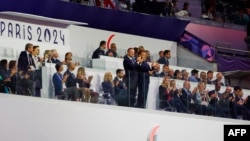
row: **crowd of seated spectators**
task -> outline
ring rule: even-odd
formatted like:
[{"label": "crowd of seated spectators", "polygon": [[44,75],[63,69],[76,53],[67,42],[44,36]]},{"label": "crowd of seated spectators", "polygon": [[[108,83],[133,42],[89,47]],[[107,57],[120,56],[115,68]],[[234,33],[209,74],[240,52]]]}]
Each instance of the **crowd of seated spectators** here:
[{"label": "crowd of seated spectators", "polygon": [[[222,22],[226,22],[233,23],[241,25],[246,25],[249,21],[250,14],[249,9],[250,9],[250,5],[248,1],[242,1],[238,0],[234,1],[222,0],[201,0],[201,11],[202,15],[200,17],[208,20],[212,20]],[[156,0],[150,1],[146,0],[142,1],[138,0],[133,4],[133,10],[139,12],[158,15],[167,16],[184,16],[191,17],[193,13],[189,12],[192,11],[192,6],[188,1],[184,2],[181,9],[178,9],[177,4],[178,4],[178,0]]]},{"label": "crowd of seated spectators", "polygon": [[[140,87],[140,84],[144,84],[145,75],[153,77],[163,78],[162,82],[159,86],[159,93],[157,97],[159,100],[159,108],[163,110],[170,111],[193,114],[214,116],[230,118],[250,120],[250,108],[249,106],[250,100],[249,96],[243,99],[243,89],[239,86],[229,86],[223,83],[223,75],[219,71],[214,79],[213,71],[209,70],[207,72],[194,69],[189,73],[186,69],[180,70],[175,70],[170,68],[169,61],[171,58],[171,51],[169,50],[159,51],[159,59],[156,61],[151,61],[150,52],[140,45],[139,47],[129,48],[128,51],[134,50],[134,57],[137,58],[138,67],[142,67],[144,62],[147,67],[146,72],[140,69],[138,69],[138,89],[136,89],[136,95],[146,87]],[[25,45],[25,50],[21,52],[18,61],[2,59],[0,62],[0,92],[5,93],[41,97],[40,91],[42,87],[41,84],[41,67],[46,63],[54,63],[56,72],[53,74],[52,78],[54,93],[54,97],[58,99],[87,102],[94,103],[98,103],[100,95],[102,92],[102,97],[107,100],[107,104],[115,104],[119,106],[127,106],[128,98],[128,94],[130,91],[130,87],[125,78],[126,71],[122,69],[117,69],[115,75],[107,71],[104,75],[103,79],[101,83],[102,91],[97,92],[90,88],[93,76],[86,76],[85,68],[78,63],[73,61],[73,54],[70,52],[66,52],[64,60],[61,61],[57,52],[55,49],[49,50],[45,50],[43,57],[39,57],[39,46],[29,43]],[[106,55],[112,57],[121,57],[116,53],[117,48],[114,42],[108,50],[105,41],[101,41],[98,48],[93,53],[93,58],[98,58],[102,55]],[[135,108],[139,101],[138,97],[135,97],[133,105],[128,105]],[[177,80],[183,80],[183,86],[181,87],[176,85]],[[210,84],[214,85],[214,89],[207,89],[205,85]],[[190,82],[196,82],[197,86],[192,89],[191,88]],[[221,94],[221,86],[226,86],[226,90]],[[79,66],[76,72],[75,74],[76,66]],[[109,51],[113,52],[111,54],[107,53]],[[65,66],[68,68],[64,71]],[[150,83],[148,79],[146,83]],[[125,59],[126,55],[122,57]],[[160,68],[162,64],[162,69]]]},{"label": "crowd of seated spectators", "polygon": [[[186,16],[191,17],[192,15],[191,11],[192,7],[188,1],[184,2],[181,9],[178,8],[178,0],[136,0],[130,5],[130,1],[124,0],[94,0],[90,3],[91,0],[69,0],[72,2],[81,3],[85,1],[89,2],[89,5],[94,5],[97,6],[107,8],[123,10],[130,10],[143,13],[166,16]],[[249,22],[250,12],[250,2],[242,0],[201,0],[201,6],[200,4],[201,12],[200,18],[214,21],[234,23],[240,25],[245,25]],[[200,17],[195,17],[198,18]]]}]

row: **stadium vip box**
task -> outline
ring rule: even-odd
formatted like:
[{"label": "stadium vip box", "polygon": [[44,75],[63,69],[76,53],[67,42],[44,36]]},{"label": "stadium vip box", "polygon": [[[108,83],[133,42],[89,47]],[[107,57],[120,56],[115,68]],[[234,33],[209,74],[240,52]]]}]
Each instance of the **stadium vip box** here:
[{"label": "stadium vip box", "polygon": [[224,125],[224,141],[240,140],[241,141],[249,141],[250,139],[250,124],[248,125]]}]

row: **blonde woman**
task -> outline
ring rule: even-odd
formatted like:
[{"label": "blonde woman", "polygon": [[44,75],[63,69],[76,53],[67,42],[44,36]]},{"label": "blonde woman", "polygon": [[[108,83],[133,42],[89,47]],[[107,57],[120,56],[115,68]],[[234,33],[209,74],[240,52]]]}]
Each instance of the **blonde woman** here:
[{"label": "blonde woman", "polygon": [[197,111],[195,112],[199,112],[196,114],[200,114],[205,115],[209,114],[210,110],[208,107],[209,105],[209,99],[208,90],[205,89],[205,84],[204,82],[200,82],[196,85],[198,86],[194,88],[192,92],[195,101],[193,102],[195,102]]},{"label": "blonde woman", "polygon": [[51,50],[45,50],[44,55],[44,62],[49,63],[51,62]]},{"label": "blonde woman", "polygon": [[86,75],[85,68],[81,67],[79,67],[77,71],[77,76],[76,81],[78,82],[79,86],[79,87],[83,93],[82,98],[84,99],[81,101],[85,102],[89,102],[89,101],[93,103],[96,103],[98,99],[98,94],[94,92],[90,92],[92,91],[88,88],[90,88],[90,84],[92,80],[93,76],[89,76],[87,79]]},{"label": "blonde woman", "polygon": [[168,102],[170,99],[170,77],[166,76],[165,76],[160,86],[159,87],[159,92],[160,108],[162,109],[170,106],[168,103]]},{"label": "blonde woman", "polygon": [[111,72],[106,72],[104,76],[103,83],[102,81],[102,86],[104,93],[104,97],[107,98],[111,98],[107,95],[110,94],[111,97],[114,98],[114,88],[113,77]]},{"label": "blonde woman", "polygon": [[139,46],[138,48],[138,52],[145,51],[145,50],[144,46]]},{"label": "blonde woman", "polygon": [[198,86],[194,88],[192,92],[193,95],[195,95],[195,102],[198,104],[203,105],[207,107],[208,105],[209,95],[208,97],[208,92],[209,91],[205,90],[205,86],[204,82],[200,82],[196,85]]}]

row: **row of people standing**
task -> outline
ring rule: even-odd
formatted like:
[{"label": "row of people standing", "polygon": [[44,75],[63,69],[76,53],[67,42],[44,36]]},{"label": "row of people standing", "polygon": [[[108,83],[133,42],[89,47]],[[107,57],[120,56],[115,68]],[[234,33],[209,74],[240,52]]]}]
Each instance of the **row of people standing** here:
[{"label": "row of people standing", "polygon": [[[7,59],[3,59],[1,62],[1,69],[0,76],[2,77],[1,84],[1,92],[7,92],[6,88],[9,88],[8,93],[18,94],[23,95],[29,95],[38,97],[42,96],[40,90],[42,87],[41,67],[46,63],[58,63],[63,62],[61,63],[65,64],[69,61],[72,60],[72,53],[68,51],[65,55],[65,61],[61,61],[57,58],[59,57],[58,53],[56,49],[49,50],[45,50],[43,56],[44,57],[40,57],[40,48],[38,45],[34,45],[31,43],[27,43],[25,46],[25,50],[21,52],[19,56],[17,61],[15,60],[10,60],[9,63]],[[75,63],[78,64],[80,63]],[[9,64],[9,69],[8,67]],[[26,83],[21,83],[24,82]]]},{"label": "row of people standing", "polygon": [[28,89],[27,91],[30,93],[22,93],[22,95],[29,95],[39,97],[41,96],[41,92],[40,91],[42,87],[42,81],[41,68],[44,64],[45,63],[54,63],[61,62],[56,58],[58,58],[58,54],[56,50],[55,49],[49,50],[45,50],[44,55],[43,57],[40,57],[40,49],[38,45],[34,45],[30,43],[27,43],[25,46],[25,50],[21,52],[18,59],[17,66],[19,74],[21,73],[21,75],[30,77],[28,79],[29,84]]}]

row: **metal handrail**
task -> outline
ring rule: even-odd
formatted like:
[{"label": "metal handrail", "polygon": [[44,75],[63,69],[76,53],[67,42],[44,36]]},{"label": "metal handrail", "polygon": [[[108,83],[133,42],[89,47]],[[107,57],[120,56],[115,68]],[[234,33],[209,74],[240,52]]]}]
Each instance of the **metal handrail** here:
[{"label": "metal handrail", "polygon": [[249,53],[250,55],[250,51],[241,50],[237,49],[230,48],[222,47],[217,46],[216,48],[218,49],[222,49],[227,50],[239,52]]}]

